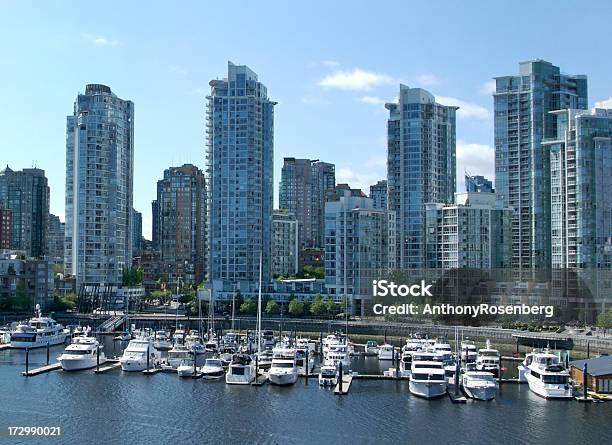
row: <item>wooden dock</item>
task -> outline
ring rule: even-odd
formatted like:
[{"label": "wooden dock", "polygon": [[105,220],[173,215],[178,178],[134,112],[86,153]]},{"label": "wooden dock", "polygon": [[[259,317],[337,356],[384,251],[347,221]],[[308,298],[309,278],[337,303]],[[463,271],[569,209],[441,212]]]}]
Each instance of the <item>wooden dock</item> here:
[{"label": "wooden dock", "polygon": [[117,360],[115,361],[111,359],[107,359],[103,367],[101,365],[99,369],[94,369],[94,373],[99,374],[105,373],[121,367],[121,363]]},{"label": "wooden dock", "polygon": [[340,386],[340,382],[337,384],[334,390],[334,394],[339,395],[344,395],[348,394],[353,378],[353,376],[349,374],[350,375],[343,375],[342,384],[342,386]]},{"label": "wooden dock", "polygon": [[253,386],[263,386],[268,380],[268,375],[266,374],[262,374],[264,375],[257,376],[253,382],[250,384]]},{"label": "wooden dock", "polygon": [[55,370],[61,369],[61,364],[59,363],[53,363],[55,364],[51,364],[37,368],[22,372],[22,375],[28,377],[37,375]]}]

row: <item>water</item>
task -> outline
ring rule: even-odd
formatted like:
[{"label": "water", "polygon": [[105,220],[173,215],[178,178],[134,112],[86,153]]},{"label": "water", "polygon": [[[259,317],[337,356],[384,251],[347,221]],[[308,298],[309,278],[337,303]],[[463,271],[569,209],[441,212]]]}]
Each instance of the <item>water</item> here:
[{"label": "water", "polygon": [[[222,381],[180,379],[174,374],[143,375],[139,373],[123,373],[119,370],[98,376],[90,370],[73,373],[56,371],[28,378],[21,376],[24,365],[24,352],[7,350],[0,352],[0,381],[3,387],[0,398],[0,443],[103,443],[107,444],[198,443],[334,443],[350,441],[356,443],[495,443],[605,443],[609,438],[612,403],[582,404],[575,401],[547,401],[531,393],[526,385],[505,384],[492,402],[468,401],[467,405],[454,405],[446,398],[429,401],[410,396],[406,381],[355,380],[348,395],[340,397],[319,386],[315,379],[301,379],[293,387],[247,387],[227,385]],[[7,426],[62,426],[64,437],[47,439],[6,437]],[[352,367],[364,373],[376,373],[381,371],[375,358],[358,358]],[[30,368],[46,364],[45,349],[30,352]],[[61,346],[50,349],[52,361],[62,350]],[[106,349],[112,356],[113,344],[107,339]]]}]

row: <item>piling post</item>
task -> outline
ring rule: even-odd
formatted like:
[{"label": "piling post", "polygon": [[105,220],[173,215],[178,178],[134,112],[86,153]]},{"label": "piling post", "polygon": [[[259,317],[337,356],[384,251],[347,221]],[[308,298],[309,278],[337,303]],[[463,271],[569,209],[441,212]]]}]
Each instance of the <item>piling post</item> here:
[{"label": "piling post", "polygon": [[387,344],[387,331],[385,328],[384,333],[384,343]]},{"label": "piling post", "polygon": [[149,372],[150,368],[150,346],[147,346],[147,372]]},{"label": "piling post", "polygon": [[193,377],[197,376],[196,375],[197,356],[197,354],[195,352],[195,347],[194,349],[194,355],[193,372]]},{"label": "piling post", "polygon": [[342,395],[343,377],[343,365],[341,361],[340,360],[339,365],[338,375],[339,381],[338,380],[339,387],[339,395]]},{"label": "piling post", "polygon": [[502,357],[500,356],[498,364],[498,381],[501,387],[502,379]]},{"label": "piling post", "polygon": [[96,352],[96,372],[99,372],[100,358],[100,348],[99,344],[98,344]]},{"label": "piling post", "polygon": [[459,358],[456,362],[455,371],[454,381],[455,387],[455,395],[458,395],[459,391],[459,381],[460,371]]},{"label": "piling post", "polygon": [[[396,377],[399,381],[400,375],[400,362],[399,357],[396,357]],[[396,352],[394,347],[393,351],[393,355],[399,355],[399,351]]]},{"label": "piling post", "polygon": [[305,371],[306,378],[306,382],[308,382],[309,374],[309,350],[307,346],[305,354],[306,373]]},{"label": "piling post", "polygon": [[26,347],[26,353],[25,368],[26,376],[28,376],[29,368],[29,347]]},{"label": "piling post", "polygon": [[591,358],[590,357],[590,343],[591,342],[587,341],[587,359]]},{"label": "piling post", "polygon": [[258,363],[259,351],[255,356],[256,373],[255,376],[256,381],[257,381],[259,373],[258,371],[259,371]]},{"label": "piling post", "polygon": [[46,364],[49,365],[50,355],[50,345],[48,340],[46,343]]},{"label": "piling post", "polygon": [[587,389],[588,391],[587,383],[588,373],[587,375],[588,367],[588,366],[586,362],[585,361],[583,368],[583,397],[586,401],[587,397]]},{"label": "piling post", "polygon": [[516,355],[518,358],[519,354],[519,340],[517,336],[516,341]]}]

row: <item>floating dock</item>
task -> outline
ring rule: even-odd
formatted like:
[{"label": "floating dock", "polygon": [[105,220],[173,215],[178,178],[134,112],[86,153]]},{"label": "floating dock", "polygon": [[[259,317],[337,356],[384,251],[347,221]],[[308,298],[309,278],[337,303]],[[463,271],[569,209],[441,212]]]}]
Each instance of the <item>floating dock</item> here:
[{"label": "floating dock", "polygon": [[94,373],[99,374],[105,373],[121,367],[121,363],[117,360],[111,359],[107,359],[103,367],[101,365],[99,369],[94,369]]},{"label": "floating dock", "polygon": [[459,391],[456,395],[454,391],[455,389],[454,384],[451,389],[447,387],[447,391],[446,392],[448,396],[452,403],[457,404],[464,404],[467,402],[467,398]]},{"label": "floating dock", "polygon": [[5,343],[7,344],[0,344],[0,351],[3,350],[10,349],[10,343]]},{"label": "floating dock", "polygon": [[30,370],[22,372],[22,375],[28,377],[37,375],[55,370],[61,369],[61,364],[59,363],[53,363],[55,364],[51,364]]},{"label": "floating dock", "polygon": [[343,375],[342,383],[338,382],[334,390],[334,394],[339,395],[344,395],[348,394],[353,378],[353,376],[349,374],[350,375]]},{"label": "floating dock", "polygon": [[145,375],[153,375],[157,373],[162,371],[162,369],[161,368],[153,367],[155,368],[151,368],[143,370],[142,373]]}]

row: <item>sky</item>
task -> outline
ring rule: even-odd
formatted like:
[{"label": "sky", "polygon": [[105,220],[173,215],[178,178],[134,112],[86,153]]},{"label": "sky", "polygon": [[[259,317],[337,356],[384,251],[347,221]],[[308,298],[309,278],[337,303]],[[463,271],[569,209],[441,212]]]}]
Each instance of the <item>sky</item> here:
[{"label": "sky", "polygon": [[70,1],[40,2],[0,0],[0,165],[20,169],[35,165],[46,171],[51,190],[50,211],[64,219],[66,115],[72,114],[74,100],[88,83],[105,83],[120,97],[135,103],[135,140],[134,207],[142,213],[145,238],[151,235],[151,200],[155,199],[156,183],[167,167],[190,163],[205,168],[205,97],[210,91],[209,80],[226,77],[228,61],[249,66],[267,87],[270,98],[278,102],[275,111],[275,203],[283,157],[312,158],[336,164],[336,180],[369,192],[369,186],[386,177],[386,111],[383,103],[396,99],[400,83],[429,90],[441,104],[459,106],[457,125],[457,188],[463,191],[463,171],[494,177],[492,77],[517,74],[519,61],[541,58],[560,66],[563,72],[588,75],[589,103],[612,107],[612,60],[610,53],[612,2],[540,1],[526,5],[487,1],[382,1],[234,2],[84,2]]}]

